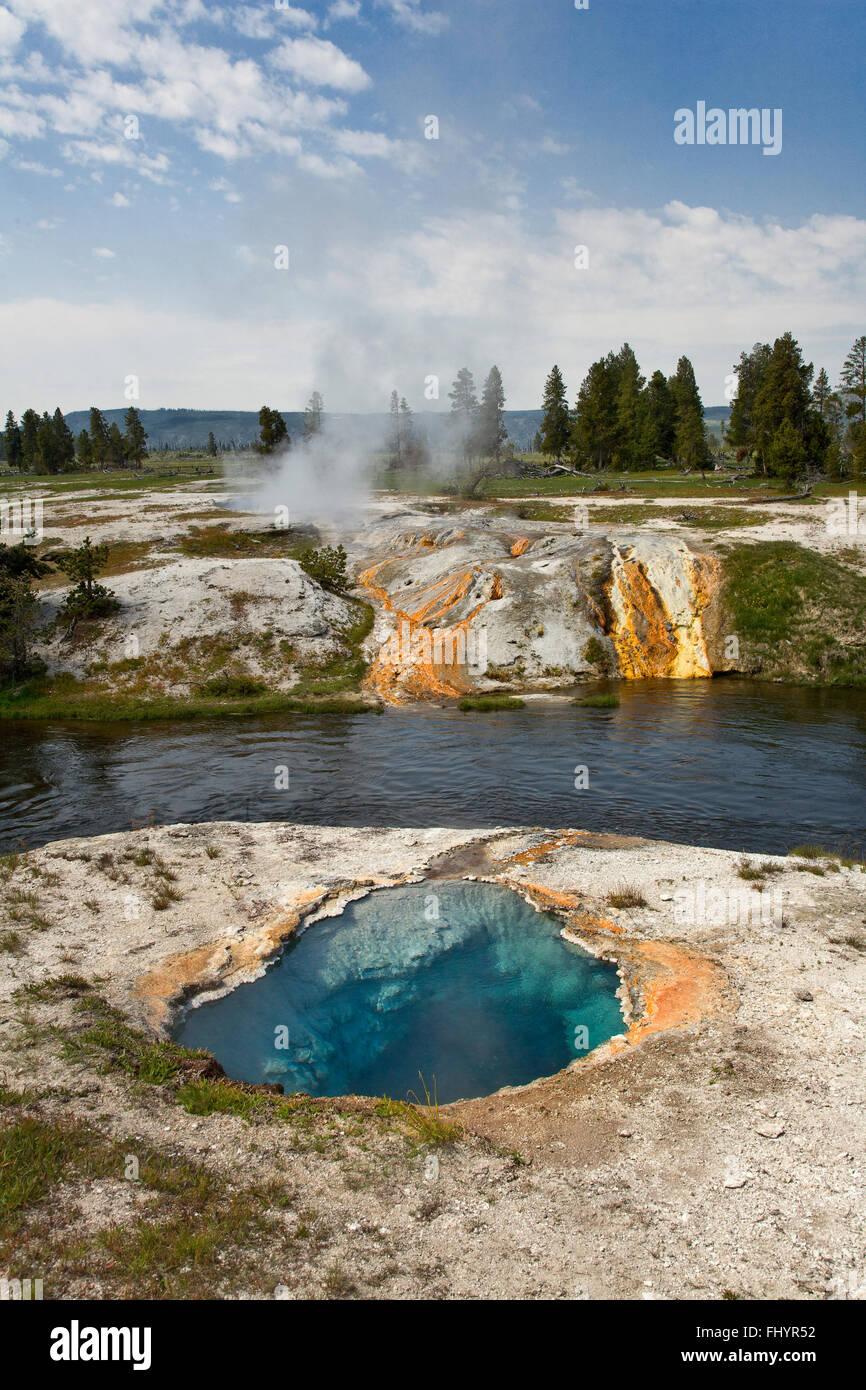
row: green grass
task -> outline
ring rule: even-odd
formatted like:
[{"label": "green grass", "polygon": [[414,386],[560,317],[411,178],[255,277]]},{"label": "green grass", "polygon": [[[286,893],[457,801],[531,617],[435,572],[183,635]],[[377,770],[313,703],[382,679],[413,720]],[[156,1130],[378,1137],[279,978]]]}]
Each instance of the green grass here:
[{"label": "green grass", "polygon": [[178,540],[177,549],[187,556],[199,558],[286,558],[295,559],[319,536],[314,527],[304,530],[271,528],[263,531],[232,531],[230,522],[226,521],[203,527],[191,526],[189,534]]},{"label": "green grass", "polygon": [[103,722],[173,721],[241,717],[283,713],[312,716],[381,713],[381,706],[362,699],[317,692],[313,679],[300,695],[277,692],[242,698],[219,698],[215,696],[161,696],[152,698],[83,692],[56,696],[46,692],[47,682],[34,682],[14,690],[0,692],[0,720],[98,721]]},{"label": "green grass", "polygon": [[591,708],[608,709],[619,708],[621,700],[614,694],[594,694],[575,698],[571,702],[573,706],[581,708]]},{"label": "green grass", "polygon": [[458,704],[459,710],[463,712],[491,712],[507,710],[516,710],[525,708],[525,702],[519,698],[502,695],[480,695],[478,696],[468,696],[461,699]]},{"label": "green grass", "polygon": [[806,549],[792,542],[762,542],[752,545],[730,547],[725,554],[722,599],[726,612],[724,632],[736,634],[741,644],[740,669],[754,671],[774,678],[833,685],[866,685],[866,579],[837,558]]}]

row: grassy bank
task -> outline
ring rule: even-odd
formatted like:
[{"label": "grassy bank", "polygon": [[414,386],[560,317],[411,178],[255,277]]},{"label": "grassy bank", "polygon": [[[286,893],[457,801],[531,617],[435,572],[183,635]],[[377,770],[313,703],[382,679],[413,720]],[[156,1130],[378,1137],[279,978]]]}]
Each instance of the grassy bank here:
[{"label": "grassy bank", "polygon": [[83,690],[77,694],[52,695],[40,681],[10,691],[0,692],[0,720],[20,719],[64,721],[170,721],[242,717],[282,713],[302,715],[339,715],[382,712],[380,706],[354,694],[333,695],[265,693],[239,698],[161,696],[152,698],[94,693]]},{"label": "grassy bank", "polygon": [[739,670],[777,680],[833,685],[866,686],[866,578],[845,561],[844,556],[822,555],[791,542],[766,542],[753,545],[729,547],[724,550],[725,581],[721,597],[726,611],[726,633],[736,635],[740,644]]}]

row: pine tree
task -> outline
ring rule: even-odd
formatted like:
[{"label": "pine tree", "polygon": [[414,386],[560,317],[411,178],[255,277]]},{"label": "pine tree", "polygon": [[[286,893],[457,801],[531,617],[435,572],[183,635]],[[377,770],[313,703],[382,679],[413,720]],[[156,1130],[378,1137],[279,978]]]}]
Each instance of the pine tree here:
[{"label": "pine tree", "polygon": [[501,374],[498,367],[494,364],[487,377],[483,388],[478,421],[478,445],[481,456],[499,461],[507,434],[503,416],[505,397]]},{"label": "pine tree", "polygon": [[324,416],[324,402],[321,393],[317,391],[313,391],[304,413],[304,441],[308,440],[322,433]]},{"label": "pine tree", "polygon": [[711,465],[711,459],[704,420],[703,407],[692,364],[688,358],[684,356],[679,359],[676,373],[670,382],[676,404],[675,435],[675,457],[685,468],[699,468],[702,472]]},{"label": "pine tree", "polygon": [[815,409],[822,418],[826,418],[828,412],[830,399],[832,392],[828,375],[825,369],[821,368],[816,378],[812,391],[812,402]]},{"label": "pine tree", "polygon": [[464,461],[468,461],[474,454],[477,444],[476,428],[479,405],[475,389],[474,377],[471,371],[464,367],[458,373],[449,396],[451,403],[451,423],[458,436],[458,446],[464,457]]},{"label": "pine tree", "polygon": [[629,344],[625,343],[617,356],[617,374],[618,378],[616,410],[617,460],[618,467],[625,471],[636,466],[640,455],[640,436],[642,401],[642,393],[646,381],[641,372],[635,355]]},{"label": "pine tree", "polygon": [[737,394],[733,401],[725,438],[728,445],[739,453],[741,457],[755,449],[753,419],[754,403],[767,369],[773,349],[768,344],[755,343],[750,353],[741,352],[740,361],[734,369],[738,379]]},{"label": "pine tree", "polygon": [[35,411],[29,408],[25,410],[21,418],[21,450],[22,468],[26,471],[33,471],[39,466],[39,453],[38,438],[39,418]]},{"label": "pine tree", "polygon": [[206,449],[206,453],[211,457],[217,457],[218,453],[218,448],[216,439],[213,431],[209,431]]},{"label": "pine tree", "polygon": [[116,468],[122,467],[126,460],[124,439],[117,422],[112,422],[109,428],[105,460],[111,467]]},{"label": "pine tree", "polygon": [[54,433],[58,471],[68,471],[74,466],[75,452],[75,444],[74,437],[59,407],[57,407],[52,418],[52,425]]},{"label": "pine tree", "polygon": [[109,431],[106,419],[102,411],[94,406],[90,406],[90,426],[89,431],[91,442],[91,459],[93,467],[99,468],[104,465],[108,457],[109,437]]},{"label": "pine tree", "polygon": [[21,432],[12,410],[9,410],[7,414],[4,434],[6,461],[11,470],[18,471],[22,466],[22,451]]},{"label": "pine tree", "polygon": [[580,387],[571,426],[571,447],[577,462],[602,469],[611,463],[616,447],[617,437],[616,424],[618,382],[617,360],[615,354],[611,353],[592,364]]},{"label": "pine tree", "polygon": [[144,429],[139,410],[131,405],[126,411],[124,423],[125,427],[123,439],[125,456],[135,467],[140,467],[144,459],[147,449],[147,441],[148,435]]},{"label": "pine tree", "polygon": [[640,456],[645,465],[652,467],[657,459],[669,460],[673,458],[675,442],[676,402],[672,389],[663,372],[656,370],[650,379],[643,397],[640,440]]},{"label": "pine tree", "polygon": [[861,336],[855,342],[842,368],[840,390],[848,419],[852,421],[854,426],[866,425],[866,336]]},{"label": "pine tree", "polygon": [[91,471],[93,464],[92,441],[86,429],[82,429],[79,434],[76,441],[76,452],[79,471]]},{"label": "pine tree", "polygon": [[543,402],[543,416],[541,428],[540,451],[560,462],[569,445],[571,429],[566,388],[558,365],[554,365],[549,374],[545,383]]},{"label": "pine tree", "polygon": [[37,472],[47,474],[58,473],[60,465],[58,450],[58,443],[52,418],[47,411],[41,415],[37,428],[37,457],[36,468]]},{"label": "pine tree", "polygon": [[389,405],[388,462],[388,466],[393,469],[399,469],[403,462],[399,395],[396,389],[392,389]]},{"label": "pine tree", "polygon": [[264,406],[260,409],[259,416],[260,437],[256,445],[257,452],[267,455],[271,455],[279,449],[286,449],[291,445],[285,421],[279,411]]},{"label": "pine tree", "polygon": [[801,437],[792,421],[786,417],[778,428],[767,451],[767,470],[770,475],[782,478],[790,482],[801,475],[806,466],[807,456]]},{"label": "pine tree", "polygon": [[[775,341],[761,384],[756,394],[753,413],[753,430],[756,454],[761,468],[767,472],[770,465],[770,451],[781,425],[789,421],[803,443],[807,435],[811,406],[811,386],[814,369],[811,364],[804,364],[800,346],[789,331]],[[822,463],[823,459],[813,461]]]}]

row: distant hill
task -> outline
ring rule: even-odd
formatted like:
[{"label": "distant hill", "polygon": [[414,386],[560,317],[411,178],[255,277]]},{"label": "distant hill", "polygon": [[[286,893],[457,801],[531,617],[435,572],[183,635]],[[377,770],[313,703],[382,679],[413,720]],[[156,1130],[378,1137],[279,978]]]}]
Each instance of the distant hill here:
[{"label": "distant hill", "polygon": [[[140,410],[150,449],[195,449],[205,447],[211,431],[222,449],[252,446],[258,436],[258,411],[218,411],[161,408],[154,410]],[[506,411],[504,415],[508,436],[519,450],[528,448],[541,424],[542,410],[529,411]],[[337,415],[333,417],[351,428],[356,427],[359,435],[372,441],[385,436],[389,417],[386,413]],[[418,412],[414,418],[434,449],[446,446],[449,413],[443,412]],[[299,439],[303,432],[303,412],[283,411],[283,416],[292,439]],[[67,423],[75,435],[89,426],[89,411],[81,410],[66,414]],[[717,406],[705,410],[705,418],[712,428],[729,415],[729,406]],[[109,424],[116,422],[122,430],[126,407],[103,411]]]}]

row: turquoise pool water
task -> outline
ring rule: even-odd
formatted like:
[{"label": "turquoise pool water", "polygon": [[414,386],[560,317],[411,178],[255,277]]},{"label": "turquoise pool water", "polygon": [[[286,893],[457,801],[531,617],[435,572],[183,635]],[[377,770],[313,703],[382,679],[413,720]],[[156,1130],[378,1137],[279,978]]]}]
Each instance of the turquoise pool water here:
[{"label": "turquoise pool water", "polygon": [[379,891],[349,906],[340,916],[315,923],[290,945],[263,977],[188,1012],[176,1036],[186,1046],[208,1048],[235,1080],[281,1082],[286,1092],[304,1091],[314,1095],[366,1094],[424,1098],[420,1077],[442,1102],[488,1094],[505,1085],[522,1084],[557,1071],[623,1029],[614,966],[598,961],[560,937],[561,923],[550,914],[538,913],[517,894],[497,885],[445,880]]}]

